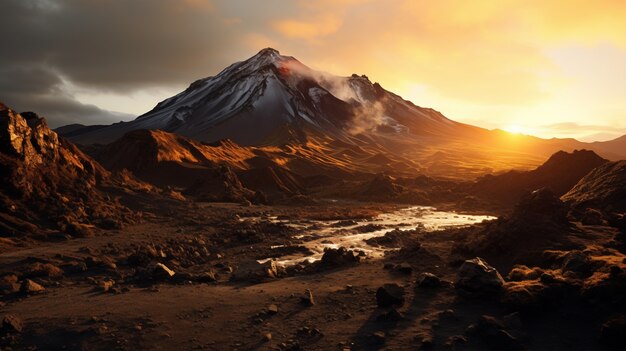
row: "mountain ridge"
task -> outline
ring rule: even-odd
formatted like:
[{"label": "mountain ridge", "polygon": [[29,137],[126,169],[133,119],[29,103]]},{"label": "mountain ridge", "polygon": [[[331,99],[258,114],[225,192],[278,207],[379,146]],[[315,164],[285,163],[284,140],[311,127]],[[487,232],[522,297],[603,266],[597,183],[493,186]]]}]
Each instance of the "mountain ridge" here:
[{"label": "mountain ridge", "polygon": [[224,139],[229,139],[241,146],[274,146],[297,145],[305,147],[309,143],[329,145],[338,142],[369,150],[373,153],[392,154],[416,164],[427,175],[465,178],[512,169],[529,170],[539,165],[547,157],[560,150],[571,152],[577,149],[591,149],[612,160],[626,158],[626,151],[622,151],[620,141],[603,143],[585,143],[572,139],[546,139],[488,130],[450,120],[435,109],[421,107],[385,89],[378,83],[372,83],[367,76],[354,74],[346,77],[340,77],[311,69],[293,57],[281,55],[276,49],[266,48],[250,58],[230,65],[216,75],[197,80],[182,92],[160,102],[151,110],[130,122],[122,122],[107,126],[63,127],[58,130],[62,135],[79,144],[110,143],[131,131],[139,129],[161,130],[202,142],[214,142]]}]

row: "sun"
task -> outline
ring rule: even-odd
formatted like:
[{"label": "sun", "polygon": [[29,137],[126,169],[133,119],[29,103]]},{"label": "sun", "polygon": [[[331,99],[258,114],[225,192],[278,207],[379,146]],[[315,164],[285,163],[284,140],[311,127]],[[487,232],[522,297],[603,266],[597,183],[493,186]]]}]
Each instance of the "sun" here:
[{"label": "sun", "polygon": [[502,129],[510,133],[517,134],[530,134],[530,131],[526,128],[522,126],[518,125],[510,125]]}]

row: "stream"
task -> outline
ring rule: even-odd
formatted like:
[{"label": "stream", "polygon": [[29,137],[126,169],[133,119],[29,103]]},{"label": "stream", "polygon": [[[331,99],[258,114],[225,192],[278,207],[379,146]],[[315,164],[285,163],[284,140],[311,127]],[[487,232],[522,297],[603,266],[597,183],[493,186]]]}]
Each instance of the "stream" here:
[{"label": "stream", "polygon": [[[259,218],[261,217],[248,218],[245,220],[269,220],[276,223],[281,223],[297,230],[302,233],[293,238],[303,241],[300,245],[310,249],[312,254],[306,255],[298,254],[283,256],[276,258],[276,263],[281,266],[288,266],[307,261],[312,262],[321,259],[326,248],[335,248],[343,247],[351,250],[362,251],[369,257],[380,257],[393,248],[373,246],[368,245],[366,240],[376,237],[383,237],[387,232],[397,229],[404,231],[418,229],[428,232],[436,231],[450,228],[467,226],[487,220],[492,220],[497,218],[489,215],[470,215],[453,212],[439,211],[432,207],[420,206],[415,206],[381,214],[371,219],[363,220],[345,220],[341,221],[333,220],[326,221],[320,220],[312,220],[296,222],[285,220],[280,220],[276,217]],[[262,263],[274,258],[268,258],[258,261]],[[274,246],[278,248],[282,246]]]}]

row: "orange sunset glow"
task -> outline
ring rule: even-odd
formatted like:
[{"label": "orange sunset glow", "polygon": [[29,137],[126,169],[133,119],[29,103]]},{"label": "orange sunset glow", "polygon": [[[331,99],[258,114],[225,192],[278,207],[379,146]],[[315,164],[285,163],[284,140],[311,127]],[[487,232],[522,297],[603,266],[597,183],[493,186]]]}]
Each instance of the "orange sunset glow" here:
[{"label": "orange sunset glow", "polygon": [[273,351],[335,350],[348,351],[417,350],[626,350],[626,0],[291,0],[0,0],[0,350],[230,350]]}]

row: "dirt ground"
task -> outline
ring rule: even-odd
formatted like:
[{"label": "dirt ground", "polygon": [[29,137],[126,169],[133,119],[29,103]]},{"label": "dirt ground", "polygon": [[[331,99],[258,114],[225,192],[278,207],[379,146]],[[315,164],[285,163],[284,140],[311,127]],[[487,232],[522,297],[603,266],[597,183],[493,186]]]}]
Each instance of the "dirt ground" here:
[{"label": "dirt ground", "polygon": [[[6,293],[1,299],[0,316],[18,316],[23,325],[20,331],[4,337],[4,348],[19,350],[138,350],[321,350],[498,349],[507,344],[486,342],[467,331],[480,324],[483,315],[492,316],[516,343],[510,347],[522,349],[598,349],[603,347],[597,337],[597,321],[586,309],[557,309],[538,316],[519,313],[494,299],[467,299],[460,296],[454,286],[459,264],[450,250],[465,231],[450,231],[412,234],[421,244],[420,248],[391,253],[382,259],[363,258],[360,263],[283,272],[276,277],[270,275],[257,279],[233,279],[233,272],[244,261],[265,256],[271,245],[298,243],[290,229],[270,227],[239,228],[239,218],[267,212],[290,219],[320,218],[341,220],[370,217],[399,207],[395,205],[346,203],[323,206],[297,207],[247,207],[231,204],[201,204],[186,208],[174,208],[170,215],[146,216],[144,222],[117,230],[99,232],[93,237],[27,245],[0,253],[1,276],[16,275],[19,280],[30,279],[45,287],[45,291]],[[165,264],[183,279],[146,277],[130,257],[147,246],[168,252]],[[391,307],[378,307],[377,290],[387,283],[396,283],[405,290],[404,303]],[[416,282],[425,271],[442,279],[436,288],[420,288]],[[302,297],[306,290],[311,291],[315,304],[303,304]],[[36,264],[50,264],[63,270],[59,275],[52,268],[34,269]],[[216,275],[203,281],[198,274],[210,271]],[[401,262],[411,267],[409,271],[392,268]],[[101,287],[108,280],[115,281],[110,289]],[[85,268],[70,270],[81,262],[86,262]]]}]

